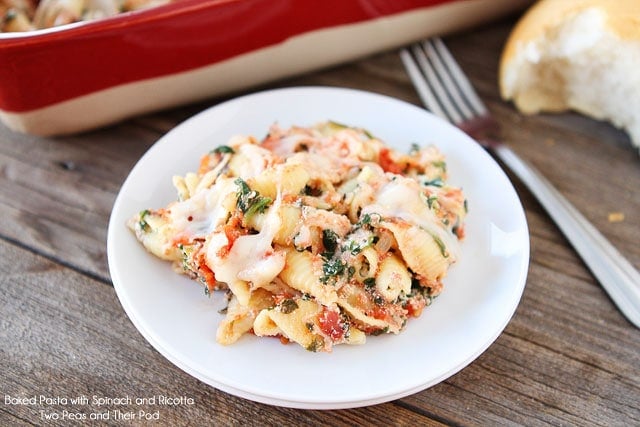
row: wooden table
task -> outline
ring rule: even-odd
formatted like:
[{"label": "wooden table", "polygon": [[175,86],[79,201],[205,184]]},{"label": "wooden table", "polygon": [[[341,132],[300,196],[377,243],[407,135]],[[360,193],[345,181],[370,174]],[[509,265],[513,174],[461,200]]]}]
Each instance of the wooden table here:
[{"label": "wooden table", "polygon": [[[640,425],[640,332],[622,316],[530,193],[514,178],[530,226],[531,260],[526,287],[518,310],[500,337],[473,363],[444,382],[409,397],[376,406],[334,411],[313,411],[274,407],[238,398],[215,389],[182,372],[154,350],[138,332],[123,311],[110,280],[106,251],[107,223],[116,194],[132,166],[157,139],[186,118],[223,100],[215,98],[207,102],[136,118],[108,128],[69,137],[43,138],[16,134],[0,126],[0,301],[1,384],[0,425],[71,424],[51,418],[65,410],[88,417],[100,408],[70,400],[77,396],[185,396],[194,402],[159,408],[159,425],[414,425],[435,424],[474,425],[518,424],[533,425]],[[496,78],[499,53],[515,17],[445,39],[502,125],[512,147],[539,169],[639,268],[640,264],[640,160],[625,134],[607,125],[574,114],[523,116],[498,97]],[[351,87],[390,95],[420,105],[396,52],[387,52],[348,64],[268,86],[325,85]],[[147,425],[145,421],[112,420],[113,425]],[[15,399],[33,397],[51,399],[33,404]],[[623,213],[622,221],[611,221],[610,214]],[[124,409],[140,410],[135,404]]]}]

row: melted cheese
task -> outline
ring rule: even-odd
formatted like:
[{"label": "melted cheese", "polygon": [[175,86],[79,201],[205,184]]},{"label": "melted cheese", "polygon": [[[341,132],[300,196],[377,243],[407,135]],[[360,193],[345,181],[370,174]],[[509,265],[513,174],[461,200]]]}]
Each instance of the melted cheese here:
[{"label": "melted cheese", "polygon": [[416,181],[410,178],[396,177],[380,187],[376,193],[373,203],[363,208],[362,214],[378,214],[385,218],[398,218],[417,225],[432,235],[440,239],[446,246],[450,256],[454,259],[458,259],[459,247],[457,239],[444,225],[431,209],[423,202],[420,196],[421,191]]},{"label": "melted cheese", "polygon": [[301,144],[302,144],[309,139],[309,136],[305,134],[292,134],[282,138],[277,141],[277,144],[270,144],[269,147],[274,154],[281,157],[286,157],[290,156],[299,150]]},{"label": "melted cheese", "polygon": [[[169,219],[175,235],[181,236],[189,238],[205,237],[212,232],[220,225],[225,222],[233,206],[226,199],[237,191],[237,187],[230,178],[222,178],[217,181],[216,185],[198,192],[188,199],[177,203],[171,206],[169,214]],[[232,202],[235,203],[235,197],[232,195]]]},{"label": "melted cheese", "polygon": [[[278,190],[278,196],[267,212],[260,232],[256,234],[244,235],[236,239],[228,252],[223,249],[229,245],[229,240],[224,232],[218,232],[212,233],[209,241],[206,255],[207,263],[214,272],[217,280],[227,283],[231,288],[236,287],[245,282],[251,282],[251,288],[256,288],[268,285],[281,272],[285,265],[285,255],[284,251],[273,249],[272,244],[274,238],[281,226],[282,221],[278,211],[282,201],[282,193]],[[249,295],[236,295],[242,305],[247,303]]]},{"label": "melted cheese", "polygon": [[245,180],[258,175],[266,169],[267,167],[272,165],[278,159],[272,152],[254,144],[244,144],[237,148],[237,153],[244,157],[247,161],[243,163],[239,176]]}]

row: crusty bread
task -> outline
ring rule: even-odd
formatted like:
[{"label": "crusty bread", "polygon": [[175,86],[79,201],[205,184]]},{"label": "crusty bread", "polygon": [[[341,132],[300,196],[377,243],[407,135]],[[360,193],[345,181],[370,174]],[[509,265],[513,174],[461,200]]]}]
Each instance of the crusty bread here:
[{"label": "crusty bread", "polygon": [[520,111],[529,114],[545,111],[556,112],[571,109],[598,119],[607,120],[628,132],[633,143],[640,148],[640,0],[541,0],[528,10],[513,30],[506,44],[501,58],[499,79],[501,95],[506,100],[513,100]]}]

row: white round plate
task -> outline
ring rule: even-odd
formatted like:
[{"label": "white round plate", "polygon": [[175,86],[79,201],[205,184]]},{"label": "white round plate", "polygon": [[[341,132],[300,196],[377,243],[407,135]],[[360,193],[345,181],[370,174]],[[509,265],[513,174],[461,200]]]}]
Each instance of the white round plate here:
[{"label": "white round plate", "polygon": [[[500,334],[514,313],[523,292],[529,260],[528,230],[523,210],[514,189],[504,173],[486,152],[463,132],[414,105],[380,95],[348,89],[317,87],[303,87],[268,91],[236,98],[206,110],[178,126],[163,137],[141,158],[124,183],[114,205],[108,232],[108,257],[111,276],[118,296],[128,316],[144,337],[165,357],[187,373],[214,387],[234,395],[269,404],[308,409],[335,409],[370,405],[395,399],[423,390],[453,375],[478,357]],[[163,207],[177,197],[170,178],[197,169],[200,156],[238,134],[265,136],[271,124],[309,126],[325,120],[331,120],[363,128],[400,150],[408,150],[412,143],[437,145],[446,155],[450,182],[463,188],[468,200],[469,211],[461,258],[445,279],[443,293],[399,334],[369,337],[363,346],[336,346],[332,353],[312,353],[295,344],[283,345],[278,340],[247,335],[231,346],[221,346],[215,340],[216,329],[223,316],[217,312],[224,306],[224,295],[205,296],[201,286],[172,270],[171,266],[146,252],[125,225],[126,219],[144,209]]]}]

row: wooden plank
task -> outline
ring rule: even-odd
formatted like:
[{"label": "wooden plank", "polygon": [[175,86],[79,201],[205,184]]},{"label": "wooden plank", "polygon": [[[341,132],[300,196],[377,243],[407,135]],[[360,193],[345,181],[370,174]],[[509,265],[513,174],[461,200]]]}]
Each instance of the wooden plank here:
[{"label": "wooden plank", "polygon": [[108,277],[106,258],[106,233],[111,207],[121,184],[131,168],[148,147],[158,138],[159,134],[130,125],[124,125],[86,134],[54,139],[15,134],[0,126],[0,199],[4,200],[0,205],[0,235],[34,249],[43,254],[104,278]]},{"label": "wooden plank", "polygon": [[[159,411],[160,425],[192,425],[201,423],[219,425],[320,425],[353,426],[364,420],[372,420],[372,425],[408,425],[438,424],[434,420],[392,403],[341,411],[306,411],[268,406],[232,396],[217,390],[191,377],[167,361],[148,344],[135,329],[123,311],[111,286],[89,278],[4,241],[0,240],[0,327],[0,356],[3,361],[2,379],[4,399],[37,398],[35,404],[0,404],[0,422],[4,425],[34,424],[39,425],[69,424],[62,419],[63,411],[88,417],[109,411],[108,425],[121,425],[126,422],[114,418],[116,410],[126,413],[132,411],[137,418],[130,425],[148,425],[139,419],[139,410],[152,414]],[[136,403],[135,398],[166,396],[184,399],[175,405]],[[100,405],[100,398],[122,398],[123,405],[111,404]],[[71,401],[79,396],[86,396],[90,401]],[[126,403],[125,396],[131,398],[131,404]]]},{"label": "wooden plank", "polygon": [[8,412],[4,408],[0,408],[0,425],[7,426],[19,427],[26,426],[34,426],[38,424],[29,422],[20,418],[19,418]]}]

